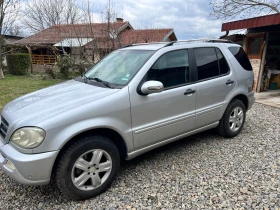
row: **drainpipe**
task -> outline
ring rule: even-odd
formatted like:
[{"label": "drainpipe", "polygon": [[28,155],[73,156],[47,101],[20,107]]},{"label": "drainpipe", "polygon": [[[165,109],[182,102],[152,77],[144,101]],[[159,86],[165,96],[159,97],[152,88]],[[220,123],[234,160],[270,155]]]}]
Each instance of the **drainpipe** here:
[{"label": "drainpipe", "polygon": [[223,35],[219,38],[222,39],[228,36],[229,32],[230,31],[226,31],[226,34]]},{"label": "drainpipe", "polygon": [[33,74],[33,70],[32,61],[32,51],[30,47],[26,46],[24,46],[28,49],[30,61],[30,66],[31,74]]}]

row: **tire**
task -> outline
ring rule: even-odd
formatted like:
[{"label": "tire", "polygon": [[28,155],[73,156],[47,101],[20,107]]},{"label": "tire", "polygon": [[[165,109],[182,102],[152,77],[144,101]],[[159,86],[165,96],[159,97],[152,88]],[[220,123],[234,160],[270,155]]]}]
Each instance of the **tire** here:
[{"label": "tire", "polygon": [[[236,136],[239,134],[243,127],[246,117],[246,110],[245,106],[243,102],[237,99],[233,99],[229,104],[225,111],[223,116],[219,123],[218,127],[217,128],[217,132],[222,136],[227,138],[231,138]],[[243,113],[242,117],[242,121],[240,120],[241,118],[241,113]]]},{"label": "tire", "polygon": [[100,194],[110,187],[118,172],[120,167],[120,154],[115,144],[109,139],[103,136],[87,136],[73,143],[64,150],[57,163],[54,176],[55,181],[62,194],[67,197],[74,200],[83,200],[91,198]]}]

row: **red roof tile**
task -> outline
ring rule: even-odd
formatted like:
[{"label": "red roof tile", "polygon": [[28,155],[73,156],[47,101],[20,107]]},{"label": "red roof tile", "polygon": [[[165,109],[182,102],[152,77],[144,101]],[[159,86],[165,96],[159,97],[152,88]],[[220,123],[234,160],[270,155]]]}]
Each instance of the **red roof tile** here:
[{"label": "red roof tile", "polygon": [[85,46],[88,48],[110,48],[108,49],[119,48],[130,44],[139,43],[154,42],[158,42],[167,41],[168,38],[172,39],[169,41],[176,41],[177,39],[173,29],[149,29],[141,30],[127,29],[120,33],[118,37],[116,38],[114,42],[115,46],[113,46],[113,44],[112,40],[102,38],[96,39]]},{"label": "red roof tile", "polygon": [[[117,37],[113,43],[109,36],[107,32],[107,23],[81,24],[63,25],[53,26],[29,37],[23,39],[14,43],[17,45],[33,45],[37,46],[42,45],[52,45],[61,41],[67,38],[94,38],[94,40],[86,45],[87,48],[119,48],[123,46],[135,43],[156,42],[167,41],[168,37],[173,41],[177,40],[176,36],[173,29],[156,29],[134,30],[131,25],[127,22],[116,22],[111,24],[110,28],[114,30],[119,32]],[[114,42],[115,46],[112,46]]]},{"label": "red roof tile", "polygon": [[[143,30],[126,30],[122,33],[120,35],[120,40],[122,41],[123,45],[126,45],[136,43],[156,42],[166,41],[167,38],[174,32],[173,29],[147,29]],[[177,39],[174,33],[174,35],[174,37],[172,41],[178,40]]]},{"label": "red roof tile", "polygon": [[[106,33],[108,25],[107,23],[94,23],[92,24],[76,24],[60,25],[56,25],[41,31],[33,35],[16,42],[15,43],[15,44],[22,45],[43,45],[54,44],[66,38],[97,38],[107,36],[107,33]],[[111,24],[110,28],[117,31],[121,31],[127,27],[131,27],[129,23],[130,22],[114,22],[116,23],[111,23]]]}]

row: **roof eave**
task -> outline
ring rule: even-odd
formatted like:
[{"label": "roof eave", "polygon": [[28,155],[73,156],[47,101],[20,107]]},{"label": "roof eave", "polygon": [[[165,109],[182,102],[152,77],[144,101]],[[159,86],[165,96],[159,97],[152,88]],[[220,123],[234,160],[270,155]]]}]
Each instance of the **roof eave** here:
[{"label": "roof eave", "polygon": [[174,35],[177,41],[177,38],[174,32],[174,29],[172,29],[169,33],[165,35],[163,39],[162,38],[161,42],[165,42],[172,34],[173,32],[174,34]]}]

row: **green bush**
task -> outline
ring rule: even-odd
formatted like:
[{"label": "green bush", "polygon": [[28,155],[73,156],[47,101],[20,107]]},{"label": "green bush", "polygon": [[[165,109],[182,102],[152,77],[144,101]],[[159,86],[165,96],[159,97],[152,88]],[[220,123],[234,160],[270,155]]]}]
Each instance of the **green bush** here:
[{"label": "green bush", "polygon": [[50,78],[55,79],[56,78],[56,74],[52,67],[51,66],[47,66],[45,72],[45,73],[49,75]]},{"label": "green bush", "polygon": [[67,79],[69,76],[69,72],[71,65],[71,58],[69,56],[65,55],[63,55],[58,62],[59,63],[57,63],[60,68],[60,73],[62,77],[62,78]]},{"label": "green bush", "polygon": [[29,54],[23,53],[15,53],[17,54],[12,54],[6,55],[8,70],[10,74],[17,75],[26,75],[28,71],[30,65],[30,61]]}]

